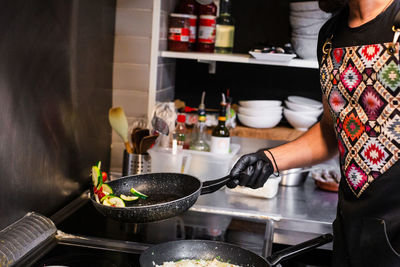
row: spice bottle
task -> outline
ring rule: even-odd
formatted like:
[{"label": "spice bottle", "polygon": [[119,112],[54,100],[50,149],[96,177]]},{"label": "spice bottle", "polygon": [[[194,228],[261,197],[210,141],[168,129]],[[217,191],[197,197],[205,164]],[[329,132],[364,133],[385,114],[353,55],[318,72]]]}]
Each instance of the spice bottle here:
[{"label": "spice bottle", "polygon": [[196,1],[194,0],[181,0],[178,6],[178,13],[185,14],[189,15],[190,29],[189,27],[190,32],[189,39],[189,50],[192,51],[194,50],[197,37],[197,13],[198,13]]},{"label": "spice bottle", "polygon": [[199,20],[199,27],[197,43],[197,51],[202,52],[214,53],[215,42],[216,24],[216,19],[217,7],[212,1],[202,0],[197,0],[198,4]]}]

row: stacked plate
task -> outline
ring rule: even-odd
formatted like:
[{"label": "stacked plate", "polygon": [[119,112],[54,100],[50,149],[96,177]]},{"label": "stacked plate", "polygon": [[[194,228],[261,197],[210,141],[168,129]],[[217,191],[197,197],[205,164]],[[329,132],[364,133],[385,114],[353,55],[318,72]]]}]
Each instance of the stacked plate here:
[{"label": "stacked plate", "polygon": [[311,99],[299,96],[289,96],[285,102],[286,108],[284,108],[283,112],[286,119],[289,123],[291,125],[296,129],[301,131],[305,131],[317,122],[318,118],[323,112],[323,106],[321,102]]},{"label": "stacked plate", "polygon": [[331,15],[320,10],[318,5],[318,1],[308,1],[304,2],[294,2],[290,3],[290,22],[292,29],[292,36],[291,41],[296,54],[305,59],[317,59],[317,44],[318,34],[320,29],[325,22],[329,19]]},{"label": "stacked plate", "polygon": [[279,123],[282,118],[282,112],[283,108],[282,105],[282,101],[274,100],[254,100],[250,101],[239,101],[239,108],[238,117],[241,123],[246,126],[254,128],[270,128],[274,127]]}]

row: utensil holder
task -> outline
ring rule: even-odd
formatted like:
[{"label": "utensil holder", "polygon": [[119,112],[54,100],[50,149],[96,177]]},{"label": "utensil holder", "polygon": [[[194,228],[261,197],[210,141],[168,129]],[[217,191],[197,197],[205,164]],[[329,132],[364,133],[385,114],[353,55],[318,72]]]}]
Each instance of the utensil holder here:
[{"label": "utensil holder", "polygon": [[130,175],[147,173],[151,172],[151,156],[148,154],[131,154],[124,150],[123,162],[123,166],[122,171],[123,176],[127,176]]}]

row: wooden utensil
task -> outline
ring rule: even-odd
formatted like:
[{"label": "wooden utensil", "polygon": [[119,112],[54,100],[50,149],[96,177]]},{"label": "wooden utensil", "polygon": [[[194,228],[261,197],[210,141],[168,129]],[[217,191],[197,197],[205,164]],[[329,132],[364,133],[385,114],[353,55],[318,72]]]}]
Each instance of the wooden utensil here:
[{"label": "wooden utensil", "polygon": [[109,111],[109,120],[110,124],[112,127],[123,140],[125,147],[127,152],[131,154],[133,153],[133,151],[129,142],[128,137],[128,123],[124,112],[122,108],[121,107],[117,107],[115,108],[111,108]]},{"label": "wooden utensil", "polygon": [[150,133],[148,129],[140,129],[136,131],[135,130],[134,137],[135,148],[135,153],[142,154],[140,150],[141,146],[141,142],[143,138],[150,135]]},{"label": "wooden utensil", "polygon": [[146,136],[141,140],[140,147],[140,154],[146,154],[147,152],[155,142],[158,136],[159,135],[148,135],[150,136]]},{"label": "wooden utensil", "polygon": [[136,148],[135,142],[135,138],[134,136],[136,131],[141,130],[139,129],[143,129],[141,127],[137,127],[133,129],[131,133],[131,141],[134,154],[135,153],[137,152],[134,152],[138,149],[140,148]]}]

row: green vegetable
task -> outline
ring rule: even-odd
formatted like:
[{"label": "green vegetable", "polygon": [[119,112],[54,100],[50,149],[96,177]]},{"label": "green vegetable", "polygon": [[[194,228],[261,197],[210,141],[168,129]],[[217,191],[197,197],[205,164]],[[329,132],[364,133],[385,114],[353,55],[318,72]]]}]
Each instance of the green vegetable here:
[{"label": "green vegetable", "polygon": [[136,196],[128,196],[121,194],[120,197],[122,199],[125,201],[133,201],[138,199],[140,197]]},{"label": "green vegetable", "polygon": [[125,207],[125,203],[124,202],[121,198],[114,196],[112,196],[108,195],[108,198],[104,199],[103,204],[103,205],[117,207]]},{"label": "green vegetable", "polygon": [[131,193],[143,199],[146,199],[148,196],[140,192],[132,187],[130,191]]}]

